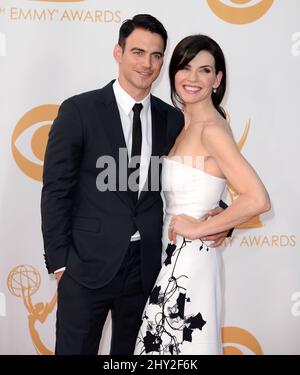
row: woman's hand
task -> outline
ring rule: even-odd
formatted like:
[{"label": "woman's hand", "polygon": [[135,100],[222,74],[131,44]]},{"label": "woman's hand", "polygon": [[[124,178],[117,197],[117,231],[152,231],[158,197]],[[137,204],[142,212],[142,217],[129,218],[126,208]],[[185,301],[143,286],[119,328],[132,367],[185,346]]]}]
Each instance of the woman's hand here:
[{"label": "woman's hand", "polygon": [[[202,241],[212,241],[209,245],[210,248],[213,248],[221,246],[224,242],[227,237],[228,234],[228,230],[225,230],[225,231],[202,237],[201,238]],[[224,209],[220,207],[216,207],[208,212],[208,216],[209,218],[217,215],[224,211]]]},{"label": "woman's hand", "polygon": [[183,214],[179,214],[181,215],[176,215],[172,217],[170,223],[168,233],[169,239],[172,243],[176,244],[176,236],[177,234],[190,240],[194,240],[200,238],[201,235],[200,230],[200,222],[207,219],[208,215],[205,215],[199,219],[196,219],[190,216]]}]

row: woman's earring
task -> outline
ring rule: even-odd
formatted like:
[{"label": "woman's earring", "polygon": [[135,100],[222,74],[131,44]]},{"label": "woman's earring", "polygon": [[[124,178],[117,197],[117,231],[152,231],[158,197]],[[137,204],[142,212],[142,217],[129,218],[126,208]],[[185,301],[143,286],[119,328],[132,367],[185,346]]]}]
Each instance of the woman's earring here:
[{"label": "woman's earring", "polygon": [[213,88],[213,93],[216,93],[217,89],[218,88]]}]

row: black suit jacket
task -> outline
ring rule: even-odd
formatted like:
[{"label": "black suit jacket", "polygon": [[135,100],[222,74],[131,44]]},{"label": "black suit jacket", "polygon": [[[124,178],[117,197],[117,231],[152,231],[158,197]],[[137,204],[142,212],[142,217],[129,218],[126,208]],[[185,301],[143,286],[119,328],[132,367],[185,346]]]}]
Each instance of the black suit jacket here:
[{"label": "black suit jacket", "polygon": [[[46,263],[49,273],[66,265],[69,274],[80,283],[90,288],[99,288],[108,283],[116,274],[129,246],[131,235],[137,227],[141,235],[142,278],[145,291],[149,293],[161,267],[161,236],[163,220],[163,207],[160,191],[143,191],[136,205],[133,204],[127,191],[98,191],[95,180],[102,169],[96,167],[97,159],[103,155],[110,155],[118,161],[119,148],[126,148],[120,117],[111,82],[101,89],[81,94],[68,99],[62,103],[58,115],[51,128],[45,156],[42,195],[41,202],[42,226]],[[181,113],[155,96],[151,96],[152,134],[152,156],[167,155],[183,125],[183,117]]]}]

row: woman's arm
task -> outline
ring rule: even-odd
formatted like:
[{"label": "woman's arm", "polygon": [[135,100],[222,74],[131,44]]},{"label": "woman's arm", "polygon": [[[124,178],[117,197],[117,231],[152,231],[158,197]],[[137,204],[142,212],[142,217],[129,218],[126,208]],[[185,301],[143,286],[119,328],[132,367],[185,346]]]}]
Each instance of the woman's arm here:
[{"label": "woman's arm", "polygon": [[262,182],[252,167],[241,154],[231,134],[230,130],[225,128],[223,123],[206,126],[203,130],[202,137],[202,142],[210,156],[212,156],[228,182],[237,193],[238,197],[226,210],[206,221],[200,221],[192,218],[186,215],[178,215],[173,217],[170,225],[169,238],[174,241],[176,238],[176,233],[190,239],[202,238],[211,234],[221,232],[229,229],[245,222],[257,215],[270,210],[270,200],[267,192]]}]

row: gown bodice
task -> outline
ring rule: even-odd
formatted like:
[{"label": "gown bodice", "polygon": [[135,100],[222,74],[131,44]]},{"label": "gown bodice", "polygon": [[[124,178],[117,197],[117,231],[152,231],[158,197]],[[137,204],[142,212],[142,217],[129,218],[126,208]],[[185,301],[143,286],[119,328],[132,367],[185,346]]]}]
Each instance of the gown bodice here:
[{"label": "gown bodice", "polygon": [[217,207],[222,196],[226,183],[225,179],[211,175],[201,170],[174,160],[165,157],[163,161],[162,178],[162,188],[166,203],[165,211],[166,217],[179,214],[184,214],[199,218],[205,214],[210,210]]}]

